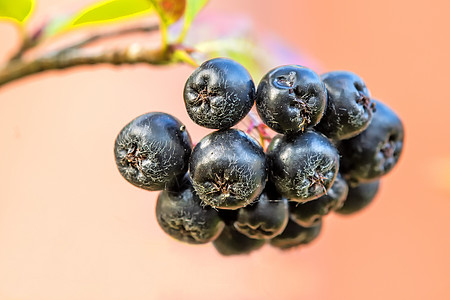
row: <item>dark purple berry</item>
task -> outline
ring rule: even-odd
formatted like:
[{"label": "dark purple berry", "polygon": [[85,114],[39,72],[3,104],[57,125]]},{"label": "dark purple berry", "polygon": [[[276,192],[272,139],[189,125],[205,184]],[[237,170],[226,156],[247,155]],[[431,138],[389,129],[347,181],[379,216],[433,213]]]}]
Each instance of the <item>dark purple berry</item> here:
[{"label": "dark purple berry", "polygon": [[156,208],[156,215],[158,223],[163,230],[172,237],[180,241],[193,244],[202,244],[207,243],[215,239],[222,231],[225,223],[220,219],[216,210],[206,206],[202,206],[201,201],[196,194],[189,180],[187,179],[180,186],[178,191],[162,191],[158,198]]},{"label": "dark purple berry", "polygon": [[339,155],[336,149],[333,145],[325,136],[310,130],[302,134],[295,136],[287,136],[279,135],[275,136],[267,150],[267,156],[269,167],[269,178],[275,185],[278,191],[285,197],[298,202],[304,202],[312,200],[324,195],[333,183],[337,174],[339,167]]},{"label": "dark purple berry", "polygon": [[327,95],[325,87],[319,76],[313,71],[305,67],[294,65],[289,65],[276,68],[267,73],[260,82],[257,89],[256,104],[257,110],[263,122],[268,126],[279,133],[288,134],[303,132],[305,128],[314,126],[318,123],[322,116],[326,107]]},{"label": "dark purple berry", "polygon": [[321,77],[326,87],[328,94],[328,101],[325,113],[321,121],[315,128],[330,138],[340,140],[350,138],[357,135],[367,128],[372,118],[373,105],[370,99],[370,94],[365,84],[361,78],[352,72],[342,71],[333,71],[335,72],[324,73]]},{"label": "dark purple berry", "polygon": [[195,147],[192,153],[190,161],[190,175],[195,189],[200,198],[207,204],[215,208],[230,209],[236,209],[247,205],[254,201],[261,193],[264,188],[267,176],[265,155],[262,148],[255,140],[245,133],[236,129],[228,129],[228,130],[213,132],[202,139]]},{"label": "dark purple berry", "polygon": [[288,221],[289,213],[288,200],[277,193],[271,185],[266,184],[266,188],[265,189],[258,199],[248,206],[239,209],[237,219],[234,223],[235,228],[241,233],[253,239],[269,239],[281,233],[284,229]]},{"label": "dark purple berry", "polygon": [[288,249],[309,243],[316,239],[320,233],[322,226],[322,221],[318,222],[318,223],[311,227],[303,227],[294,222],[295,221],[290,220],[287,225],[284,231],[279,235],[270,240],[270,244],[275,247],[285,250]]},{"label": "dark purple berry", "polygon": [[342,172],[351,185],[374,180],[388,173],[397,163],[403,149],[404,131],[403,125],[400,119],[393,110],[386,105],[379,101],[375,101],[376,105],[376,111],[373,116],[372,122],[366,130],[359,135],[351,139],[342,142],[340,146],[342,157],[341,161],[342,167]]},{"label": "dark purple berry", "polygon": [[213,241],[213,244],[219,253],[225,256],[245,254],[249,254],[251,252],[260,248],[264,245],[265,241],[263,238],[262,240],[256,239],[252,239],[240,233],[232,226],[225,226],[225,227],[220,235],[217,239]]},{"label": "dark purple berry", "polygon": [[216,58],[207,61],[194,71],[185,84],[184,93],[184,99],[186,108],[189,115],[194,122],[201,126],[213,129],[224,129],[229,128],[236,124],[245,117],[250,110],[254,103],[255,93],[255,88],[254,83],[248,71],[240,64],[232,60],[225,58]]},{"label": "dark purple berry", "polygon": [[336,179],[331,187],[326,194],[317,199],[304,203],[290,202],[290,218],[298,224],[304,227],[310,227],[316,225],[321,221],[322,217],[337,209],[341,208],[347,196],[348,190],[348,185],[339,172]]},{"label": "dark purple berry", "polygon": [[381,181],[377,180],[372,182],[367,183],[363,183],[355,187],[350,187],[348,193],[348,194],[343,206],[339,209],[335,211],[338,212],[336,213],[345,215],[352,214],[360,211],[370,204],[373,200],[378,191],[380,182]]},{"label": "dark purple berry", "polygon": [[188,163],[192,147],[192,143],[184,125],[174,117],[165,113],[153,112],[139,116],[124,127],[116,138],[114,151],[115,155],[115,160],[120,173],[129,182],[138,187],[151,191],[164,189],[172,181],[180,180],[184,175],[188,168]]}]

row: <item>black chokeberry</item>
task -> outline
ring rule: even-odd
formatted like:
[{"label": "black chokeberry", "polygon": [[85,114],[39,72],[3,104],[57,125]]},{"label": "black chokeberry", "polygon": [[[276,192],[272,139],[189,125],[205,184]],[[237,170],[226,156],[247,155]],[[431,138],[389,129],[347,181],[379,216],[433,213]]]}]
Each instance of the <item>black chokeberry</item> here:
[{"label": "black chokeberry", "polygon": [[225,256],[245,254],[248,254],[253,251],[261,248],[265,243],[265,239],[252,239],[240,233],[232,226],[225,226],[225,227],[219,237],[213,241],[213,244],[219,253]]},{"label": "black chokeberry", "polygon": [[322,221],[320,221],[316,224],[311,227],[305,227],[301,226],[294,222],[295,221],[290,220],[287,225],[284,231],[279,235],[270,240],[270,244],[273,246],[284,250],[310,243],[319,236],[322,226]]},{"label": "black chokeberry", "polygon": [[245,117],[250,110],[254,103],[255,93],[255,85],[248,71],[240,64],[230,59],[224,58],[216,58],[207,61],[194,71],[185,84],[184,93],[184,100],[187,111],[191,119],[199,125],[213,129],[224,129],[229,128],[236,124]]},{"label": "black chokeberry", "polygon": [[309,130],[300,135],[290,136],[278,135],[274,137],[267,150],[267,156],[269,168],[269,178],[275,185],[278,191],[285,197],[298,202],[304,202],[312,200],[324,195],[333,183],[337,174],[339,167],[339,155],[336,149],[330,141],[323,134]]},{"label": "black chokeberry", "polygon": [[347,139],[357,135],[367,128],[372,118],[372,113],[374,109],[373,105],[370,99],[370,94],[363,80],[357,75],[351,72],[345,71],[333,71],[335,72],[324,73],[321,77],[326,87],[328,95],[328,101],[326,110],[324,115],[320,122],[315,128],[330,138],[338,140]]},{"label": "black chokeberry", "polygon": [[322,116],[326,107],[327,93],[324,85],[319,76],[313,71],[305,67],[294,65],[289,65],[276,68],[267,73],[260,82],[257,89],[256,104],[257,110],[263,122],[268,126],[279,133],[287,134],[303,132],[305,128],[314,126],[318,123]]},{"label": "black chokeberry", "polygon": [[178,191],[174,191],[174,189],[162,191],[158,198],[156,206],[156,214],[157,220],[161,228],[170,236],[180,241],[193,244],[203,244],[212,241],[222,232],[225,223],[220,219],[216,210],[208,206],[203,206],[201,201],[196,194],[187,176],[178,189]]},{"label": "black chokeberry", "polygon": [[281,233],[284,229],[288,221],[289,215],[289,211],[288,200],[277,193],[274,187],[270,184],[266,184],[266,188],[256,201],[245,207],[238,210],[238,215],[234,225],[239,232],[253,239],[269,239]]},{"label": "black chokeberry", "polygon": [[267,177],[266,160],[264,152],[261,146],[252,138],[241,130],[233,129],[228,129],[211,133],[202,139],[195,147],[192,153],[189,167],[193,185],[197,193],[204,203],[210,205],[215,208],[230,209],[236,209],[247,205],[254,201],[261,193],[264,188]]},{"label": "black chokeberry", "polygon": [[304,227],[310,227],[316,225],[321,221],[322,217],[337,209],[341,208],[347,198],[348,190],[348,186],[344,178],[339,173],[333,184],[326,194],[314,200],[304,203],[290,202],[290,218],[298,224]]},{"label": "black chokeberry", "polygon": [[192,148],[191,140],[185,126],[178,120],[174,117],[168,114],[159,112],[153,112],[139,116],[133,120],[123,128],[116,138],[114,151],[115,155],[115,160],[119,171],[124,178],[135,186],[151,191],[164,189],[172,181],[180,180],[184,175],[188,168],[188,163]]},{"label": "black chokeberry", "polygon": [[380,179],[375,181],[361,184],[355,187],[350,187],[348,193],[347,197],[342,207],[335,211],[339,214],[346,215],[355,213],[360,211],[369,205],[373,200],[378,191],[380,183]]},{"label": "black chokeberry", "polygon": [[340,146],[340,151],[342,155],[341,162],[341,169],[349,184],[353,185],[374,180],[386,174],[391,171],[398,161],[403,148],[404,132],[403,124],[397,114],[385,104],[379,101],[373,101],[376,105],[376,111],[373,116],[372,122],[366,130],[359,135],[351,139],[342,142]]}]

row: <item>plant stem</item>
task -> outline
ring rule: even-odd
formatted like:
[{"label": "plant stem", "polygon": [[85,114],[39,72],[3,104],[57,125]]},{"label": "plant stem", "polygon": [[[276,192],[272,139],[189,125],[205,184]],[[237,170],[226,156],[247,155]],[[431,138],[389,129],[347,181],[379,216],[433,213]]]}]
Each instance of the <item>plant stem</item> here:
[{"label": "plant stem", "polygon": [[166,46],[161,49],[157,49],[145,47],[138,44],[132,44],[127,47],[119,49],[102,49],[98,50],[83,49],[83,47],[99,40],[135,33],[156,31],[160,29],[158,25],[139,25],[141,26],[127,28],[109,32],[104,32],[91,35],[84,39],[73,44],[31,60],[24,59],[23,54],[28,50],[37,45],[38,41],[34,43],[30,43],[30,39],[25,40],[16,54],[12,57],[10,61],[0,68],[0,87],[6,84],[24,77],[51,70],[58,70],[85,65],[108,64],[117,65],[142,63],[158,65],[181,62],[192,64],[188,57],[184,56],[174,56],[177,47]]},{"label": "plant stem", "polygon": [[137,44],[133,44],[123,49],[101,50],[78,49],[66,51],[58,51],[33,60],[28,61],[18,60],[12,61],[0,70],[0,87],[6,84],[24,77],[51,70],[56,70],[69,68],[77,66],[87,65],[106,64],[118,65],[144,63],[156,65],[167,64],[171,62],[169,51],[164,52],[159,49],[151,49],[143,47]]}]

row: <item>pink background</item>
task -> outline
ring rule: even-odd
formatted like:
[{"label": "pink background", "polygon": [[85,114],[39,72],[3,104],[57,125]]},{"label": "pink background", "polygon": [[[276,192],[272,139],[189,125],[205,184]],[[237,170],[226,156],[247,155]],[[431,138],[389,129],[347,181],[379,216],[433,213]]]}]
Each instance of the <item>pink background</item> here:
[{"label": "pink background", "polygon": [[[326,219],[321,237],[309,247],[286,252],[267,247],[249,256],[225,258],[218,255],[211,245],[197,246],[184,245],[169,238],[158,227],[154,214],[156,192],[139,190],[124,181],[116,170],[113,155],[114,140],[121,127],[136,116],[149,111],[165,111],[173,114],[185,123],[194,140],[198,141],[207,131],[198,128],[189,119],[182,105],[182,88],[192,68],[185,66],[162,68],[144,66],[79,68],[62,72],[52,72],[18,81],[0,89],[0,300],[147,299],[450,299],[450,166],[449,119],[450,103],[448,93],[450,60],[448,1],[387,1],[294,1],[212,0],[204,13],[222,12],[248,15],[261,33],[271,31],[319,62],[318,72],[346,68],[364,77],[374,96],[385,101],[402,116],[406,129],[406,149],[398,167],[384,180],[376,201],[365,211],[353,217],[330,216]],[[4,59],[17,45],[17,35],[12,25],[0,24],[0,58]],[[47,13],[79,6],[79,1],[40,0],[35,20],[43,19]]]}]

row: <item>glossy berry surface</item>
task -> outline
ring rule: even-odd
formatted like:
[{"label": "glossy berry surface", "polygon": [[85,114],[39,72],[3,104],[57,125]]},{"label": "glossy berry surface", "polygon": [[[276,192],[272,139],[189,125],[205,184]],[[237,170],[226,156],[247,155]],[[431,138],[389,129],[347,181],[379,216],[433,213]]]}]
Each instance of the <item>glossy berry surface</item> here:
[{"label": "glossy berry surface", "polygon": [[352,214],[360,211],[366,207],[372,202],[376,195],[379,188],[380,182],[381,181],[377,180],[375,181],[361,184],[355,187],[350,187],[347,198],[344,203],[344,204],[340,209],[336,210],[337,213],[345,215]]},{"label": "glossy berry surface", "polygon": [[321,77],[326,87],[328,95],[328,101],[326,110],[322,119],[316,129],[330,138],[338,140],[347,139],[357,135],[367,128],[372,118],[373,106],[370,98],[370,94],[363,80],[357,75],[351,72],[345,71],[333,71],[335,72],[324,73]]},{"label": "glossy berry surface", "polygon": [[350,184],[357,184],[370,181],[380,177],[390,172],[397,163],[401,154],[403,148],[404,134],[403,124],[397,114],[385,104],[379,101],[375,101],[376,105],[376,110],[371,123],[367,129],[359,135],[349,140],[341,142],[340,149],[342,156],[341,162],[342,164],[342,171]]},{"label": "glossy berry surface", "polygon": [[256,201],[245,207],[238,210],[238,214],[237,219],[234,223],[235,228],[241,233],[253,239],[269,239],[281,233],[284,229],[288,221],[289,211],[288,200],[277,193],[273,187],[266,183],[266,188]]},{"label": "glossy berry surface", "polygon": [[318,222],[318,223],[311,227],[305,227],[301,226],[294,222],[290,220],[287,225],[284,231],[279,235],[270,240],[270,244],[275,247],[285,250],[309,243],[316,239],[320,233],[322,226],[322,221]]},{"label": "glossy berry surface", "polygon": [[219,253],[225,256],[245,254],[248,254],[255,250],[259,249],[265,244],[265,240],[252,239],[240,233],[232,226],[225,226],[225,227],[220,235],[217,239],[213,241],[213,244]]},{"label": "glossy berry surface", "polygon": [[225,224],[219,217],[217,211],[207,206],[202,206],[201,200],[196,194],[189,180],[186,178],[177,191],[162,191],[158,198],[156,206],[156,216],[158,223],[165,233],[180,241],[192,244],[203,244],[214,240],[222,231]]},{"label": "glossy berry surface", "polygon": [[291,220],[304,227],[310,227],[318,224],[324,216],[335,210],[340,209],[343,205],[348,193],[348,185],[339,172],[333,184],[326,194],[314,200],[304,203],[300,203],[290,202],[290,216]]},{"label": "glossy berry surface", "polygon": [[326,107],[327,97],[325,86],[318,75],[313,71],[305,67],[294,65],[289,65],[276,68],[267,73],[260,82],[258,86],[256,100],[256,105],[258,113],[265,124],[278,133],[287,134],[302,132],[305,128],[313,126],[317,124],[321,118]]},{"label": "glossy berry surface", "polygon": [[255,93],[255,85],[248,71],[240,64],[232,60],[224,58],[216,58],[207,61],[194,71],[185,84],[184,93],[184,100],[187,111],[191,119],[196,123],[201,126],[213,129],[226,129],[236,124],[245,117],[250,110],[254,103]]},{"label": "glossy berry surface", "polygon": [[269,178],[275,185],[278,191],[285,197],[298,202],[304,202],[316,199],[325,194],[333,183],[337,174],[339,167],[339,155],[336,149],[330,141],[323,135],[313,131],[309,130],[302,134],[295,136],[288,136],[278,135],[274,137],[267,150],[267,156],[269,168]]},{"label": "glossy berry surface", "polygon": [[192,147],[192,143],[184,125],[174,117],[166,113],[155,112],[142,115],[133,120],[122,129],[116,138],[114,151],[116,164],[121,175],[129,182],[138,187],[148,190],[162,190],[172,181],[182,179],[188,168],[188,163]]},{"label": "glossy berry surface", "polygon": [[267,177],[266,164],[266,159],[262,147],[252,138],[242,131],[235,129],[228,129],[228,130],[213,132],[202,139],[195,147],[192,153],[189,167],[193,185],[197,193],[204,203],[216,208],[229,209],[236,209],[247,205],[254,201],[261,193],[264,188]]}]

